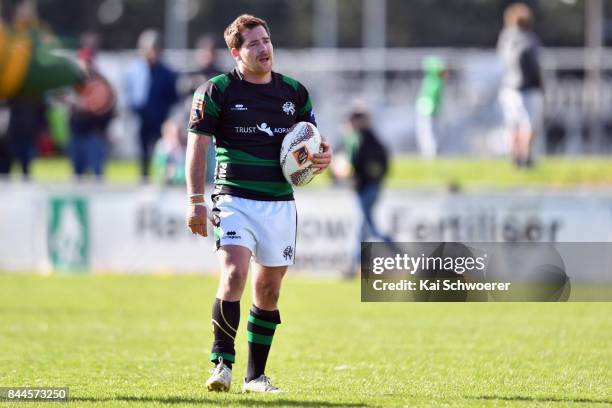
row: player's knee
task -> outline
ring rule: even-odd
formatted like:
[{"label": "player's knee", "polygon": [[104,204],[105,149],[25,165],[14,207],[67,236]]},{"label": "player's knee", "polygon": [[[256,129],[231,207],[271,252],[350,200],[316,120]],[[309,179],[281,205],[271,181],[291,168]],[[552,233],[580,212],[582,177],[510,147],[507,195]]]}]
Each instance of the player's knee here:
[{"label": "player's knee", "polygon": [[230,290],[238,290],[243,288],[245,284],[246,276],[246,272],[241,269],[240,267],[232,265],[232,266],[227,267],[223,282],[225,287]]},{"label": "player's knee", "polygon": [[279,288],[275,285],[265,284],[258,284],[256,287],[257,293],[257,297],[258,297],[268,303],[276,304],[279,300],[280,292]]}]

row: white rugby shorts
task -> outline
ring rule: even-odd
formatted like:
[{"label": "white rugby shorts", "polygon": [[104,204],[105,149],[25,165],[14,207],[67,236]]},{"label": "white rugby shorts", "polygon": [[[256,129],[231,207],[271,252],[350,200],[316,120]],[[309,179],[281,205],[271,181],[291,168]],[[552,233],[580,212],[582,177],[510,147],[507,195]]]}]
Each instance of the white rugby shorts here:
[{"label": "white rugby shorts", "polygon": [[543,96],[541,91],[537,89],[523,91],[511,88],[504,88],[500,91],[499,98],[507,127],[512,128],[519,128],[525,131],[538,133],[542,122],[543,108]]},{"label": "white rugby shorts", "polygon": [[257,263],[264,266],[286,266],[294,264],[297,228],[297,213],[294,201],[270,201],[252,200],[240,197],[223,194],[214,197],[212,213],[215,226],[214,235],[217,250],[226,245],[236,245],[245,247],[249,249]]}]

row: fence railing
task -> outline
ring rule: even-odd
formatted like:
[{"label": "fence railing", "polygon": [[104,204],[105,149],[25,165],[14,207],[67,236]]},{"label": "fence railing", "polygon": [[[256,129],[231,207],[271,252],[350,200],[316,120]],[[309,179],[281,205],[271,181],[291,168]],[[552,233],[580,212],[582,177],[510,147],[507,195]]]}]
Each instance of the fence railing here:
[{"label": "fence railing", "polygon": [[[436,48],[432,49],[312,49],[298,50],[276,49],[275,54],[275,70],[295,77],[307,86],[311,93],[320,129],[334,142],[340,141],[345,115],[356,100],[363,101],[372,111],[374,124],[387,144],[398,151],[415,151],[414,104],[421,82],[421,62],[425,56],[434,55],[444,58],[450,71],[446,86],[442,112],[439,119],[440,154],[501,154],[506,151],[501,112],[497,99],[502,70],[494,50]],[[596,83],[589,82],[590,75],[585,70],[586,62],[595,60],[589,51],[577,48],[547,48],[542,50],[542,65],[546,88],[545,127],[541,141],[546,151],[562,154],[611,153],[612,146],[612,49],[604,49],[595,59],[600,62],[601,75]],[[125,108],[124,88],[126,69],[138,55],[133,50],[120,53],[103,53],[98,64],[119,90],[119,115],[112,128],[116,141],[115,153],[122,156],[131,156],[136,154],[135,120]],[[164,56],[178,71],[185,72],[195,68],[192,51],[168,50]],[[220,64],[230,70],[233,63],[227,51],[221,48],[218,52]],[[599,127],[599,135],[594,134],[594,125]]]}]

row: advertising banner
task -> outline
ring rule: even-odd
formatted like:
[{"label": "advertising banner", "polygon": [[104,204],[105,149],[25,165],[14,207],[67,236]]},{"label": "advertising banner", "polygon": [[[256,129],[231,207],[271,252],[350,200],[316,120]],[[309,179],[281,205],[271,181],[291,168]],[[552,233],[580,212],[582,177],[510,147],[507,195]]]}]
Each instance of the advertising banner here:
[{"label": "advertising banner", "polygon": [[[186,195],[182,189],[153,186],[128,188],[88,185],[48,187],[23,184],[6,184],[0,206],[0,270],[47,272],[51,271],[113,273],[215,273],[217,266],[211,227],[208,238],[193,236],[185,226]],[[540,193],[458,194],[385,191],[375,210],[375,218],[381,230],[395,241],[413,242],[612,242],[612,194],[585,195],[577,193]],[[359,264],[361,219],[357,201],[350,190],[304,189],[296,192],[298,215],[298,233],[294,271],[318,275],[338,275]]]}]

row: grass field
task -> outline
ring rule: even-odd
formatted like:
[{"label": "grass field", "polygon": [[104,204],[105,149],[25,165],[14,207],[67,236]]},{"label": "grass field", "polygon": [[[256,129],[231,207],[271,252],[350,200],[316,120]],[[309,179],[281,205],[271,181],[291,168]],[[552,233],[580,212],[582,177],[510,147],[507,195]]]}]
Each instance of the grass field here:
[{"label": "grass field", "polygon": [[[392,188],[446,188],[450,186],[469,189],[500,189],[530,187],[542,187],[597,186],[612,187],[612,159],[579,157],[547,157],[541,160],[535,168],[528,171],[515,169],[506,159],[489,159],[465,157],[459,158],[444,157],[433,161],[428,161],[412,156],[398,156],[394,158],[386,185]],[[71,180],[71,167],[65,159],[45,159],[35,161],[33,167],[33,179],[42,182],[67,182]],[[108,182],[118,184],[138,183],[139,179],[138,167],[136,161],[111,161],[106,170],[106,178]],[[331,179],[326,175],[313,180],[312,186],[330,185]]]},{"label": "grass field", "polygon": [[209,320],[211,303],[216,285],[215,277],[109,276],[24,276],[0,274],[0,386],[68,386],[73,406],[262,406],[337,407],[360,406],[376,407],[391,406],[508,406],[512,407],[551,406],[612,406],[612,303],[522,304],[435,304],[413,303],[360,304],[358,281],[349,282],[288,277],[281,298],[282,323],[277,331],[267,372],[286,393],[276,396],[246,395],[239,393],[240,381],[245,372],[247,295],[242,303],[242,322],[237,341],[238,361],[234,370],[234,382],[230,394],[210,394],[202,387],[210,365],[206,361],[212,337]]}]

